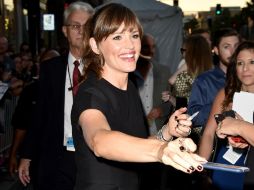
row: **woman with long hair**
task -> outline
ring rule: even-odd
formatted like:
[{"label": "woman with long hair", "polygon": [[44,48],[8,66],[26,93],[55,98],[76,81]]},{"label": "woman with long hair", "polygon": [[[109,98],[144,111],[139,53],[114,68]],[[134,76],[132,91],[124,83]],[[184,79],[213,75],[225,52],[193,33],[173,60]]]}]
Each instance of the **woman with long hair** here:
[{"label": "woman with long hair", "polygon": [[[215,114],[221,114],[226,112],[232,110],[233,98],[235,93],[242,91],[252,93],[254,93],[254,43],[250,41],[246,41],[241,43],[235,51],[231,59],[231,61],[227,71],[226,82],[225,87],[219,91],[216,97],[211,110],[210,115],[203,134],[200,145],[199,152],[200,155],[205,157],[208,159],[212,155],[215,136],[216,130],[218,130],[218,134],[222,137],[227,137],[226,139],[217,141],[216,145],[217,144],[213,158],[215,162],[239,165],[245,165],[245,161],[247,152],[247,148],[250,147],[248,143],[243,141],[235,142],[234,137],[232,137],[236,135],[231,136],[227,136],[227,133],[223,136],[222,131],[220,131],[221,126],[223,126],[224,121],[222,121],[217,125],[215,118]],[[212,176],[213,184],[221,189],[236,189],[238,190],[243,189],[243,183],[244,175],[227,172],[218,171],[214,171]],[[237,159],[235,160],[230,159],[227,155],[238,155]],[[249,143],[254,144],[250,139],[245,137]],[[237,126],[240,127],[241,125]]]}]

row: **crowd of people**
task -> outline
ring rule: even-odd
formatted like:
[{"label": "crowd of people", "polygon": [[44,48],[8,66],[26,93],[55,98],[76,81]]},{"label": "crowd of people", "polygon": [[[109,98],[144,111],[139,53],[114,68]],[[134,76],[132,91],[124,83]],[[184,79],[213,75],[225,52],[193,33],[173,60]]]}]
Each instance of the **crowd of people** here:
[{"label": "crowd of people", "polygon": [[[211,189],[231,190],[254,189],[254,129],[253,122],[246,121],[243,116],[233,110],[234,101],[234,94],[238,92],[254,93],[254,42],[232,28],[219,28],[212,36],[208,30],[202,29],[194,31],[183,40],[181,51],[182,59],[176,72],[171,73],[169,68],[159,63],[154,59],[156,52],[156,40],[151,34],[145,33],[139,20],[133,11],[121,4],[109,3],[96,10],[88,3],[77,1],[72,3],[64,10],[62,31],[68,42],[69,50],[66,54],[61,54],[52,49],[43,51],[34,59],[27,43],[22,43],[18,54],[8,51],[8,39],[0,36],[0,81],[10,86],[0,101],[0,107],[6,99],[16,97],[11,124],[14,128],[13,141],[9,154],[9,171],[12,176],[18,174],[21,184],[25,186],[31,185],[34,190],[111,190],[115,189],[132,190]],[[247,173],[238,173],[204,169],[203,165],[208,161],[232,165],[247,166],[251,170]],[[217,122],[215,116],[232,110],[235,116],[226,116]],[[234,137],[241,137],[245,141],[234,141]],[[194,113],[198,113],[196,117],[190,118]]]}]

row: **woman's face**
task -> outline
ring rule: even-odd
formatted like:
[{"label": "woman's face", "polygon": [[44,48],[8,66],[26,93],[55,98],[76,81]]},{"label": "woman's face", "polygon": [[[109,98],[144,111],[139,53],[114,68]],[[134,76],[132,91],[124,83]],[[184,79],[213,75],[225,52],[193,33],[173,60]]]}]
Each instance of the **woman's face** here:
[{"label": "woman's face", "polygon": [[104,59],[105,60],[103,69],[105,71],[109,70],[115,72],[128,73],[134,71],[136,67],[136,63],[140,53],[141,48],[141,44],[140,35],[137,27],[131,27],[125,28],[125,26],[123,22],[118,29],[118,30],[101,41],[98,46],[98,51],[103,55]]},{"label": "woman's face", "polygon": [[237,61],[236,68],[237,75],[239,79],[242,83],[242,86],[243,90],[250,91],[252,88],[254,91],[254,50],[247,49],[240,51],[240,52],[237,57]]}]

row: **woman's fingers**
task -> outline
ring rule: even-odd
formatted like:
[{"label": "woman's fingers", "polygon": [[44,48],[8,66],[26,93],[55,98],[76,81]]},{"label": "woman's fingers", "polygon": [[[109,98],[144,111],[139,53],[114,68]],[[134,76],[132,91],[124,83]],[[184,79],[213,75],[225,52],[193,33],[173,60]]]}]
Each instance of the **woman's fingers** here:
[{"label": "woman's fingers", "polygon": [[183,172],[187,173],[187,169],[177,163],[178,162],[173,161],[173,159],[169,156],[165,154],[164,154],[162,158],[162,162],[167,165],[169,165],[175,168],[176,169],[183,171]]},{"label": "woman's fingers", "polygon": [[187,111],[187,109],[188,108],[184,107],[182,108],[181,108],[175,111],[173,114],[174,118],[176,115],[178,118],[179,119],[183,119],[187,118],[187,116],[185,113],[183,117],[183,115],[181,115]]},{"label": "woman's fingers", "polygon": [[29,172],[27,172],[24,170],[23,170],[19,172],[19,178],[22,184],[25,186],[30,182]]},{"label": "woman's fingers", "polygon": [[218,128],[217,126],[216,133],[216,134],[219,138],[223,138],[223,139],[227,137],[227,135],[223,134],[221,131],[221,122]]},{"label": "woman's fingers", "polygon": [[166,148],[164,149],[164,153],[162,159],[163,163],[174,167],[179,170],[183,171],[187,173],[191,173],[196,170],[198,171],[202,171],[203,170],[202,163],[208,162],[205,159],[192,152],[195,152],[197,147],[194,142],[191,139],[179,138],[174,141],[170,142]]},{"label": "woman's fingers", "polygon": [[178,120],[177,118],[177,125],[175,127],[176,136],[179,137],[186,137],[191,134],[191,128],[192,122],[188,120],[184,119],[186,120]]}]

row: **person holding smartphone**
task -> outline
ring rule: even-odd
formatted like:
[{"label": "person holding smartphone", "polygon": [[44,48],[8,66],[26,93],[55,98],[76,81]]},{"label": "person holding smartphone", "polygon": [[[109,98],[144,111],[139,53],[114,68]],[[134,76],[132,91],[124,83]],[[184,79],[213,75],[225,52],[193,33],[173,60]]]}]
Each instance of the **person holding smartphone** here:
[{"label": "person holding smartphone", "polygon": [[[232,56],[227,72],[225,87],[219,91],[213,104],[207,124],[202,137],[199,149],[199,154],[207,158],[207,159],[211,156],[216,132],[220,138],[225,138],[225,140],[217,140],[217,146],[215,147],[214,162],[244,166],[249,144],[253,144],[253,133],[250,127],[251,124],[240,120],[236,120],[234,116],[227,115],[232,108],[233,97],[235,92],[246,91],[244,92],[254,93],[254,42],[246,41],[239,45]],[[212,175],[213,184],[221,189],[235,189],[239,190],[243,189],[244,179],[244,173],[239,173],[225,172],[215,170]],[[223,117],[217,124],[215,118],[216,114],[225,114],[225,120]],[[245,142],[239,138],[234,137],[240,135],[242,138],[247,141]],[[236,118],[239,117],[236,113]],[[229,121],[230,122],[231,128],[229,125]]]},{"label": "person holding smartphone", "polygon": [[[242,120],[242,118],[238,115],[237,114],[237,118],[227,117],[224,119],[220,126],[216,131],[217,136],[220,138],[225,138],[229,136],[239,136],[243,138],[250,146],[246,162],[246,166],[250,167],[250,172],[247,173],[244,180],[244,188],[245,190],[249,189],[254,189],[254,180],[253,182],[254,176],[254,161],[253,163],[254,155],[254,127],[253,123],[250,123],[246,121]],[[229,140],[230,144],[233,146],[246,146],[246,143],[236,143]]]}]

